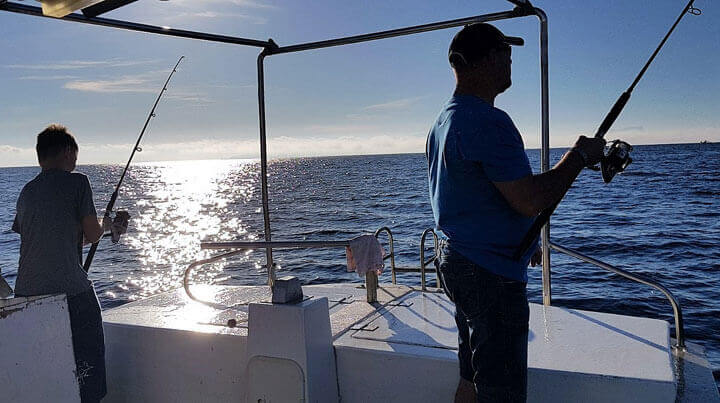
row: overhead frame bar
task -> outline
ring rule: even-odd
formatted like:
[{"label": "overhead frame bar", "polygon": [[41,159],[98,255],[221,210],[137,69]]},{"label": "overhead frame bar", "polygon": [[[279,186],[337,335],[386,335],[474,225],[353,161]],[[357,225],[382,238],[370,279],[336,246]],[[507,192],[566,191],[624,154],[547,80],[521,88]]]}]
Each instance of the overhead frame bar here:
[{"label": "overhead frame bar", "polygon": [[[271,230],[270,226],[267,175],[267,145],[264,88],[264,59],[270,55],[296,52],[345,45],[451,28],[473,23],[494,21],[534,15],[538,17],[540,24],[541,109],[541,173],[549,170],[549,106],[548,73],[548,32],[547,17],[543,10],[529,6],[522,2],[512,1],[517,7],[510,11],[487,14],[471,17],[353,36],[281,47],[271,40],[266,41],[168,28],[98,17],[90,18],[74,13],[62,18],[62,20],[163,35],[264,48],[257,58],[260,144],[262,201],[265,235],[265,242],[271,242]],[[549,229],[549,222],[542,230],[542,248],[543,256],[542,263],[543,303],[549,306],[551,302],[551,295]],[[0,10],[48,18],[54,18],[43,15],[40,7],[31,6],[0,0]],[[274,283],[275,273],[272,255],[272,247],[267,247],[266,251],[269,286]]]},{"label": "overhead frame bar", "polygon": [[0,10],[53,19],[77,22],[93,25],[105,26],[122,29],[163,35],[217,42],[250,46],[259,47],[263,48],[275,45],[268,41],[262,41],[251,39],[183,30],[166,27],[156,26],[98,17],[93,18],[89,18],[77,13],[72,13],[60,19],[44,15],[40,7],[32,6],[10,2],[4,2],[0,1]]},{"label": "overhead frame bar", "polygon": [[[517,7],[510,11],[494,13],[434,23],[328,40],[287,46],[275,46],[267,47],[258,57],[257,63],[258,73],[258,88],[259,122],[261,146],[261,178],[263,213],[265,232],[265,242],[272,242],[270,223],[268,197],[267,170],[267,139],[265,114],[264,75],[264,59],[271,55],[297,52],[331,47],[415,34],[456,27],[473,23],[486,22],[523,17],[534,15],[539,18],[540,26],[541,105],[542,103],[541,116],[542,123],[541,132],[541,173],[549,170],[549,107],[548,62],[548,32],[547,17],[542,9],[531,7]],[[546,306],[551,304],[551,282],[549,236],[549,223],[543,228],[542,237],[542,251],[543,255],[542,264],[543,302]],[[266,248],[266,259],[268,274],[268,284],[272,286],[275,279],[275,269],[272,256],[272,248]]]},{"label": "overhead frame bar", "polygon": [[452,20],[383,31],[322,41],[279,47],[269,50],[269,54],[276,54],[296,52],[344,45],[415,34],[456,27],[479,22],[484,22],[521,17],[529,15],[524,9],[516,8],[514,10]]}]

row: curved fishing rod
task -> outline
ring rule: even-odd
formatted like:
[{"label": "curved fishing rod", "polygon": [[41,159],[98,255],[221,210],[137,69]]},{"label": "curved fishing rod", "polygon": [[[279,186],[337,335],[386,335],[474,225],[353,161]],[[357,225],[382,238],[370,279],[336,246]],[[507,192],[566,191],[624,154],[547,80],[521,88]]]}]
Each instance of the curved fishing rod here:
[{"label": "curved fishing rod", "polygon": [[[629,99],[633,90],[682,18],[687,13],[698,15],[702,12],[693,6],[694,0],[690,0],[665,36],[627,90],[621,94],[598,128],[594,137],[603,138],[618,117]],[[601,161],[600,170],[605,183],[609,183],[616,174],[622,172],[632,161],[629,154],[633,147],[621,140],[614,140],[610,145],[607,153]],[[541,230],[547,223],[567,191],[566,191],[557,202],[549,208],[543,210],[537,217],[516,250],[513,258],[517,261],[521,260],[533,245]],[[573,177],[572,182],[578,177],[579,173]]]},{"label": "curved fishing rod", "polygon": [[[139,145],[142,139],[150,121],[155,116],[155,110],[162,96],[167,89],[167,86],[171,78],[176,71],[178,66],[185,56],[181,56],[167,78],[160,92],[157,97],[151,110],[146,120],[119,180],[105,210],[104,216],[104,221],[109,219],[110,214],[113,208],[118,195],[119,190],[133,158],[136,152],[141,151]],[[98,242],[93,243],[87,255],[82,268],[88,273],[90,267],[99,243],[99,239]]]}]

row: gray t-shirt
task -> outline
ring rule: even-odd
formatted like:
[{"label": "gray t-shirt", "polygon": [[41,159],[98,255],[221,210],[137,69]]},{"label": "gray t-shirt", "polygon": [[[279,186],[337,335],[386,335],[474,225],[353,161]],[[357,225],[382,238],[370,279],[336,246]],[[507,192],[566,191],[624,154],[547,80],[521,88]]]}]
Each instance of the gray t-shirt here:
[{"label": "gray t-shirt", "polygon": [[92,190],[87,176],[80,173],[73,173],[60,170],[45,170],[25,185],[21,192],[17,202],[17,210],[12,229],[21,235],[21,244],[18,274],[16,282],[15,293],[22,295],[34,295],[62,293],[72,297],[93,287],[82,267],[82,217],[97,215],[92,196]]}]

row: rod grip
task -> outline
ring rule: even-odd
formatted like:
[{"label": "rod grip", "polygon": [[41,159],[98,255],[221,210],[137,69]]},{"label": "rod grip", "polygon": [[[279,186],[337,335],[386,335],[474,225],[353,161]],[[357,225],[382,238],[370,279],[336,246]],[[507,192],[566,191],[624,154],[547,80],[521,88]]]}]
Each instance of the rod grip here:
[{"label": "rod grip", "polygon": [[559,203],[559,200],[556,204],[544,210],[539,214],[515,251],[513,258],[516,261],[520,261],[535,243],[535,241],[539,235],[542,228],[549,220],[550,217]]},{"label": "rod grip", "polygon": [[604,119],[597,131],[595,135],[596,138],[603,138],[615,121],[623,109],[630,97],[631,93],[627,91],[622,93],[618,99]]},{"label": "rod grip", "polygon": [[83,268],[86,273],[89,272],[90,267],[92,263],[93,259],[99,243],[99,241],[97,242],[92,244],[89,250],[84,263]]}]

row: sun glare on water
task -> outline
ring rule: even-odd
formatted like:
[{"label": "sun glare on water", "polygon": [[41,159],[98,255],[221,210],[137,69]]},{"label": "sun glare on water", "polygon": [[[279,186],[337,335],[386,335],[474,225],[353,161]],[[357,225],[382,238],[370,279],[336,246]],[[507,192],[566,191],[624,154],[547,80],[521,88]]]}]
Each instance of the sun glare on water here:
[{"label": "sun glare on water", "polygon": [[[181,287],[183,271],[192,262],[210,256],[214,251],[200,250],[200,241],[205,240],[222,240],[255,239],[255,234],[248,234],[247,218],[242,212],[255,215],[256,207],[244,204],[252,204],[257,185],[256,165],[250,161],[234,160],[214,160],[210,161],[186,161],[143,164],[132,168],[123,197],[132,201],[133,206],[126,206],[132,215],[130,229],[122,241],[133,256],[136,266],[134,273],[116,286],[117,292],[129,295],[128,299],[132,300]],[[193,283],[215,283],[227,278],[223,271],[224,264],[221,262],[200,267],[193,274]],[[106,294],[111,297],[117,293],[109,289]]]}]

